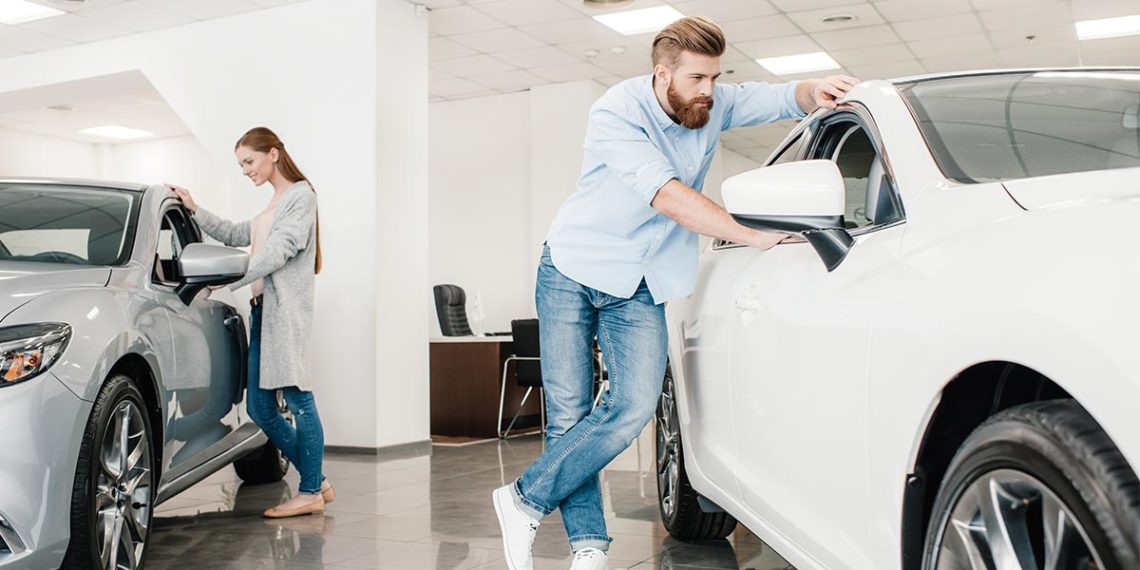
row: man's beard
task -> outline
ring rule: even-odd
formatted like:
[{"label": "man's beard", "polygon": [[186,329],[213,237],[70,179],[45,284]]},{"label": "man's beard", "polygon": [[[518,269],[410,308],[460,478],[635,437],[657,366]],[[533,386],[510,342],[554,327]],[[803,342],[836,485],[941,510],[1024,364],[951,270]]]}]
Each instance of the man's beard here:
[{"label": "man's beard", "polygon": [[675,119],[683,126],[690,129],[699,129],[706,125],[710,116],[710,112],[713,107],[713,98],[698,96],[686,102],[674,89],[671,83],[667,89],[667,100],[675,115]]}]

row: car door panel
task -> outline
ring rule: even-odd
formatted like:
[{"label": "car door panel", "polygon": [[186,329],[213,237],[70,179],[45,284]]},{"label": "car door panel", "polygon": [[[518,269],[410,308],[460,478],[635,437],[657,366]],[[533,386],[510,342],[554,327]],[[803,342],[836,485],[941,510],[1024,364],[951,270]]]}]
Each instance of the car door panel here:
[{"label": "car door panel", "polygon": [[680,369],[680,417],[685,435],[685,456],[687,468],[697,476],[695,484],[700,486],[702,478],[719,487],[720,491],[736,499],[739,495],[735,474],[737,457],[732,415],[732,396],[729,360],[731,345],[731,322],[733,315],[728,289],[735,281],[748,258],[740,248],[708,252],[702,261],[696,291],[691,302],[678,304],[676,311],[671,310],[670,321],[677,323],[672,335],[679,340],[672,367]]},{"label": "car door panel", "polygon": [[[232,306],[210,298],[211,292],[205,289],[187,305],[178,298],[171,283],[156,284],[157,299],[169,317],[174,347],[174,385],[171,407],[171,477],[175,477],[216,456],[249,435],[242,428],[238,404],[241,400],[245,374],[245,329],[240,317]],[[168,280],[177,280],[178,276],[169,274],[176,265],[176,256],[186,245],[200,241],[200,233],[180,209],[168,210],[164,231],[174,233],[159,240],[160,244],[173,242],[171,255],[165,256],[160,251],[160,269]],[[173,257],[164,264],[164,257]]]},{"label": "car door panel", "polygon": [[878,284],[885,268],[896,258],[903,229],[902,225],[859,236],[847,259],[833,272],[828,273],[812,248],[806,243],[781,245],[767,253],[757,253],[739,280],[734,293],[735,315],[732,325],[732,391],[740,465],[737,472],[744,504],[758,516],[784,531],[787,537],[835,568],[866,568],[869,558],[865,552],[867,519],[866,369]]}]

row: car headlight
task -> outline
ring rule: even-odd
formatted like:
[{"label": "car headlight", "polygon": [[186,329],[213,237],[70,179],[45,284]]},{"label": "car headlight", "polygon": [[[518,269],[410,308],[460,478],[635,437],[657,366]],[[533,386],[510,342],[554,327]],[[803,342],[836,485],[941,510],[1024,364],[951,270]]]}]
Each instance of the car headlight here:
[{"label": "car headlight", "polygon": [[62,323],[39,323],[4,327],[0,327],[0,388],[30,380],[48,370],[61,356],[66,348],[72,333],[70,325]]}]

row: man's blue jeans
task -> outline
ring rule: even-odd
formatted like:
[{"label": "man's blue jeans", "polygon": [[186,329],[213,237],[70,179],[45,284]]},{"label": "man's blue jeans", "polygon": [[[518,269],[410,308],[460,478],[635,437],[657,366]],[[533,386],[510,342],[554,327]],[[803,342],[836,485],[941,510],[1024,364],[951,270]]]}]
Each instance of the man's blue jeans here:
[{"label": "man's blue jeans", "polygon": [[[599,477],[599,472],[634,441],[653,416],[660,395],[667,357],[667,332],[663,305],[655,305],[644,280],[631,299],[616,298],[582,285],[560,273],[553,264],[547,247],[540,261],[535,292],[540,326],[542,378],[548,413],[547,442],[544,454],[528,467],[514,485],[516,500],[522,510],[539,521],[558,507],[573,551],[589,547],[607,550],[612,539],[607,535]],[[592,346],[597,338],[609,371],[610,388],[596,409],[592,410],[594,373]]]},{"label": "man's blue jeans", "polygon": [[323,428],[316,407],[312,392],[303,391],[296,387],[289,387],[281,389],[287,405],[295,420],[295,428],[287,422],[278,410],[276,390],[260,389],[260,374],[262,305],[252,307],[251,314],[248,372],[247,410],[252,420],[258,425],[271,441],[299,471],[301,477],[299,491],[304,494],[319,494],[324,477],[322,471],[324,444]]}]

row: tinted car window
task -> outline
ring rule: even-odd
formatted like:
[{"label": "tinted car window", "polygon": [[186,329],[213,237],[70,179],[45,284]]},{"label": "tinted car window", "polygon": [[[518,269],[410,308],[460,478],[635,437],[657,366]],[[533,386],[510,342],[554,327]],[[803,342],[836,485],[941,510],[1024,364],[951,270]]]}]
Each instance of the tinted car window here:
[{"label": "tinted car window", "polygon": [[115,265],[123,263],[129,255],[131,218],[134,210],[135,196],[129,192],[43,184],[0,184],[0,260],[8,260],[89,265]]},{"label": "tinted car window", "polygon": [[921,81],[898,86],[907,99],[942,171],[949,178],[966,183],[1012,179],[1116,168],[1140,167],[1140,132],[1136,112],[1140,104],[1140,71],[1093,71],[1064,71],[974,76]]},{"label": "tinted car window", "polygon": [[804,143],[808,138],[806,133],[801,133],[794,142],[790,144],[773,160],[768,164],[772,165],[790,162],[797,160],[801,149]]}]

